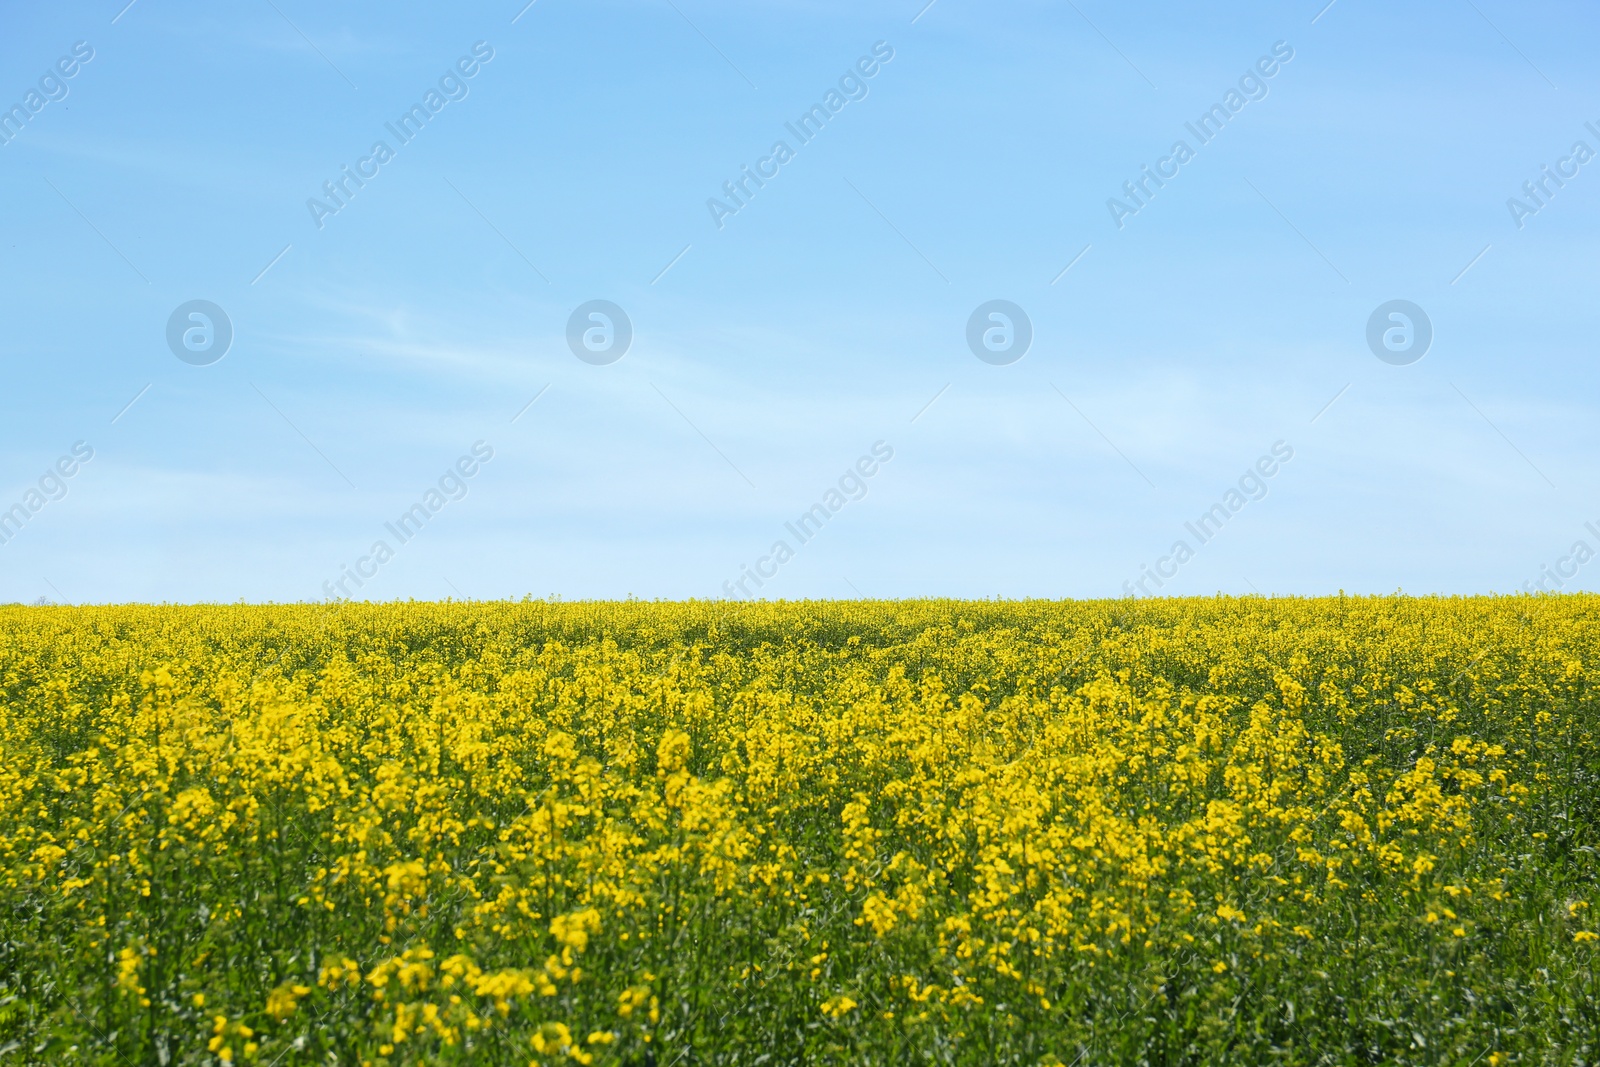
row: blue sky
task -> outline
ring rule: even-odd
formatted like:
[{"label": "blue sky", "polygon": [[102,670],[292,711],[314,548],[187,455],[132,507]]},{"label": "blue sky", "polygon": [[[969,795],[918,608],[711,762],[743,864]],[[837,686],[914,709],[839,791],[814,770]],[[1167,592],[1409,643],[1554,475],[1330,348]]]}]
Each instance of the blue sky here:
[{"label": "blue sky", "polygon": [[[1574,2],[1272,3],[912,3],[522,2],[419,4],[118,1],[14,6],[0,36],[0,108],[15,105],[0,152],[4,414],[0,427],[0,601],[190,601],[535,597],[1115,596],[1153,593],[1508,592],[1558,566],[1563,589],[1598,588],[1600,536],[1593,300],[1600,163],[1573,155],[1576,141],[1600,152],[1594,9]],[[1392,299],[1420,306],[1434,335],[1423,357],[1395,366],[1368,347],[1368,318]],[[968,317],[992,299],[1021,307],[1033,336],[1023,357],[997,366],[968,348]],[[568,318],[594,299],[621,307],[633,334],[622,358],[590,363],[568,346]],[[181,360],[168,343],[168,319],[195,299],[222,308],[233,337],[221,359]],[[777,171],[732,214],[708,206],[745,167]],[[1123,190],[1148,166],[1177,170],[1139,206]],[[323,188],[347,167],[370,175],[335,211]],[[807,142],[788,128],[816,104],[828,119]],[[418,103],[427,121],[404,142],[389,128]],[[1204,143],[1188,128],[1218,104],[1226,121]],[[817,504],[820,530],[789,528]]]}]

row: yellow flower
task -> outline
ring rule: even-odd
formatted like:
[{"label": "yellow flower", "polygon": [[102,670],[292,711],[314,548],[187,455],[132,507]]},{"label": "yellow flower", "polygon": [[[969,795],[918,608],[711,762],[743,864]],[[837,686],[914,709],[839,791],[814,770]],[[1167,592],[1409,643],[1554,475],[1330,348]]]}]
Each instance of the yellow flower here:
[{"label": "yellow flower", "polygon": [[[477,1047],[518,1047],[544,1064],[638,1058],[682,1037],[684,1002],[740,1012],[758,1029],[807,988],[836,1028],[863,1018],[860,1059],[885,1058],[876,1042],[902,1027],[932,1040],[1083,1024],[1070,1009],[1135,983],[1142,997],[1221,981],[1236,954],[1288,992],[1304,981],[1370,1009],[1343,940],[1348,929],[1390,930],[1398,959],[1474,935],[1477,909],[1524,895],[1526,906],[1501,917],[1532,944],[1552,917],[1590,950],[1587,907],[1528,845],[1552,837],[1597,735],[1600,597],[1559,597],[835,603],[528,603],[0,608],[0,890],[60,948],[61,975],[24,956],[22,982],[90,990],[78,1042],[189,998],[211,1062],[274,1058],[313,1015],[379,1059],[450,1063]],[[1536,950],[1496,971],[1461,951],[1442,974],[1528,1020],[1519,1042],[1548,1059],[1565,1000],[1529,1000]],[[284,972],[242,1006],[209,991],[241,987],[219,945],[254,944]],[[191,931],[159,957],[153,929]],[[218,1013],[241,1007],[265,1036]],[[1417,1036],[1449,1043],[1422,1012]],[[875,998],[870,1014],[844,987]]]},{"label": "yellow flower", "polygon": [[857,1001],[846,995],[837,995],[824,1002],[821,1007],[823,1014],[835,1019],[841,1018],[857,1007]]},{"label": "yellow flower", "polygon": [[272,990],[268,995],[265,1008],[267,1015],[280,1022],[285,1021],[296,1009],[297,1001],[311,992],[307,986],[296,984],[283,984]]},{"label": "yellow flower", "polygon": [[587,908],[570,914],[558,916],[550,922],[550,931],[562,945],[581,951],[587,947],[590,936],[599,933],[601,929],[600,912],[594,908]]}]

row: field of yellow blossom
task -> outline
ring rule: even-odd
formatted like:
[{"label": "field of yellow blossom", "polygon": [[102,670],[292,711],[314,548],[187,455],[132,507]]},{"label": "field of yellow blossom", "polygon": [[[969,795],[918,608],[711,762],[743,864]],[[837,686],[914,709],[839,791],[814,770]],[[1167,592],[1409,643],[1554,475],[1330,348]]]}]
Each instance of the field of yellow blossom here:
[{"label": "field of yellow blossom", "polygon": [[0,608],[0,1065],[641,1064],[1592,1064],[1600,1061],[1600,597],[1346,598],[1076,602],[468,603]]}]

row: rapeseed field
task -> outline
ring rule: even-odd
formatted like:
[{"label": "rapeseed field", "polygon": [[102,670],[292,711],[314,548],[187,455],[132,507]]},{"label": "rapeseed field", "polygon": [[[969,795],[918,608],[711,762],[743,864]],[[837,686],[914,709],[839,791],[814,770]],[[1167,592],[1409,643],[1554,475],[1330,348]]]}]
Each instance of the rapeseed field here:
[{"label": "rapeseed field", "polygon": [[654,1064],[1593,1064],[1600,1060],[1600,753],[1600,597],[1339,598],[1076,602],[453,603],[0,608],[0,1064]]}]

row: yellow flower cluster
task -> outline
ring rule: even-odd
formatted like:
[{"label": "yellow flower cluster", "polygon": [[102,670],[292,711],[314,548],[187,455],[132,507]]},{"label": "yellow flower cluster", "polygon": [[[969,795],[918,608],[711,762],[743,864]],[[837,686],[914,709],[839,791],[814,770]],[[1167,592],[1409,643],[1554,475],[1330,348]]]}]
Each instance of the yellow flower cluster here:
[{"label": "yellow flower cluster", "polygon": [[1600,600],[1588,597],[1424,600],[1336,598],[1075,602],[440,604],[0,609],[0,1045],[50,1062],[493,1063],[796,1062],[1072,1063],[1138,1058],[1203,1062],[1508,1058],[1560,1049],[1574,1062],[1600,1053],[1574,1020],[1600,1020],[1592,907],[1597,891]]}]

